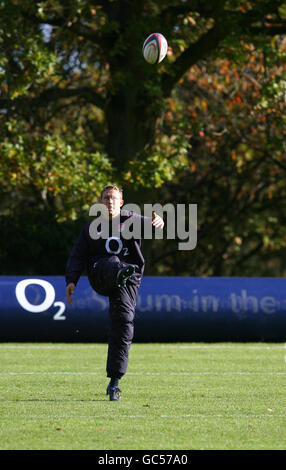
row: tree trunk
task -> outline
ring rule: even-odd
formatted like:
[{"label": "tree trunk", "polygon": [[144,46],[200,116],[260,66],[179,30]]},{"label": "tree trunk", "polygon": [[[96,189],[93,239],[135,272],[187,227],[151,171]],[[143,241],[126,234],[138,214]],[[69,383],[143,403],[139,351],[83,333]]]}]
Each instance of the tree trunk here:
[{"label": "tree trunk", "polygon": [[117,168],[122,171],[126,165],[131,160],[135,160],[143,157],[144,152],[148,151],[148,147],[154,141],[155,129],[156,115],[151,113],[151,106],[136,95],[131,89],[126,86],[115,94],[111,96],[106,109],[106,116],[108,132],[107,143],[107,152]]}]

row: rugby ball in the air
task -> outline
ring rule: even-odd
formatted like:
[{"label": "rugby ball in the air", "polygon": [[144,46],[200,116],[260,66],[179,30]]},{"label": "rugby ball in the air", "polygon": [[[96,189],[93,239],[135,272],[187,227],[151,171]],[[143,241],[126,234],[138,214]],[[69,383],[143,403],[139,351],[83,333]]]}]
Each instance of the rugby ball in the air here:
[{"label": "rugby ball in the air", "polygon": [[157,64],[161,62],[167,54],[167,50],[168,46],[166,38],[160,33],[153,33],[147,37],[147,38],[144,42],[142,50],[143,55],[145,60],[150,64]]}]

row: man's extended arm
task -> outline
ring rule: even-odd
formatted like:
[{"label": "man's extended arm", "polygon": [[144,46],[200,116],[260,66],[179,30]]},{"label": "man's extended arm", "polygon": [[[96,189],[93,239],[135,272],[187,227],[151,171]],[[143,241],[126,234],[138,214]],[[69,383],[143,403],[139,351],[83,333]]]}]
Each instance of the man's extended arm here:
[{"label": "man's extended arm", "polygon": [[78,281],[85,266],[86,266],[88,250],[88,245],[84,229],[83,229],[74,245],[69,257],[66,268],[66,286],[67,284],[66,292],[68,303],[71,304],[72,300],[71,296],[74,292],[75,287]]}]

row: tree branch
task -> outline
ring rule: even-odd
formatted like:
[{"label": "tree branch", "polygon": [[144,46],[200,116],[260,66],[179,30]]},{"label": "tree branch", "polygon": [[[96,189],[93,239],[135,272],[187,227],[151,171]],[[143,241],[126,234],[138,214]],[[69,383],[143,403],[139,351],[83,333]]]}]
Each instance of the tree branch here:
[{"label": "tree branch", "polygon": [[63,17],[52,17],[42,18],[36,15],[26,11],[22,8],[20,10],[23,17],[28,20],[35,24],[44,25],[48,25],[60,28],[64,28],[73,33],[101,46],[102,48],[109,47],[109,43],[105,40],[102,34],[97,29],[96,31],[84,25],[80,22],[78,16],[77,19],[79,21],[72,22],[68,19]]},{"label": "tree branch", "polygon": [[262,35],[268,36],[285,35],[286,33],[286,22],[285,24],[277,26],[279,25],[264,27],[250,27],[249,30],[250,33],[255,35],[259,35],[264,36]]},{"label": "tree branch", "polygon": [[45,90],[34,100],[43,101],[47,100],[52,101],[56,99],[60,99],[74,97],[79,97],[84,98],[100,108],[104,108],[105,101],[102,97],[95,92],[94,88],[87,86],[81,86],[83,87],[61,89],[56,87]]},{"label": "tree branch", "polygon": [[[211,17],[215,20],[215,26],[199,38],[197,42],[190,45],[177,59],[170,67],[168,72],[165,73],[162,78],[162,86],[164,98],[169,96],[171,91],[175,84],[183,75],[188,69],[194,65],[201,59],[208,56],[211,52],[215,50],[221,41],[234,31],[235,24],[241,32],[256,35],[272,35],[285,34],[286,30],[286,24],[282,21],[271,24],[270,20],[265,18],[270,13],[279,16],[278,8],[281,6],[281,1],[273,1],[271,5],[267,4],[267,8],[253,9],[245,13],[238,11],[228,11],[224,8],[225,4],[225,0],[220,0],[210,12],[208,6],[201,5],[197,5],[198,2],[194,2],[195,11],[201,12],[203,14],[207,12],[206,16]],[[172,6],[165,10],[164,16],[169,12],[177,13],[190,11],[191,5],[187,6]],[[261,22],[261,26],[256,24]]]},{"label": "tree branch", "polygon": [[216,0],[215,5],[207,0],[193,0],[186,3],[178,5],[172,5],[164,9],[160,13],[160,19],[163,24],[170,19],[172,20],[180,15],[184,15],[189,13],[194,12],[198,13],[205,18],[215,18],[226,2],[226,0]]},{"label": "tree branch", "polygon": [[220,41],[226,37],[228,33],[226,28],[222,28],[218,25],[216,25],[199,39],[196,43],[193,44],[181,54],[171,67],[171,73],[167,73],[163,76],[162,83],[163,96],[168,97],[172,89],[175,84],[189,68],[198,62],[199,60],[208,55],[217,47]]},{"label": "tree branch", "polygon": [[0,109],[15,109],[23,107],[31,106],[35,106],[39,107],[46,106],[47,102],[63,99],[75,97],[79,98],[83,98],[87,101],[104,110],[105,102],[103,97],[97,94],[93,88],[86,86],[87,87],[82,87],[61,89],[56,87],[45,90],[37,96],[32,98],[26,98],[20,97],[13,100],[10,100],[6,98],[0,99]]},{"label": "tree branch", "polygon": [[260,251],[263,246],[263,242],[261,239],[254,248],[248,251],[248,253],[247,253],[237,260],[235,265],[234,267],[235,271],[237,267],[240,266],[247,261],[258,252]]}]

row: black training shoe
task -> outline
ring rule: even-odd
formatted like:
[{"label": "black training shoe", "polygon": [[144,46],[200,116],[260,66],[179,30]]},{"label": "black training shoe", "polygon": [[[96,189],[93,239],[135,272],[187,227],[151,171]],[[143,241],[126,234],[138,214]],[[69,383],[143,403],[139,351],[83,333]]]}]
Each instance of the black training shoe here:
[{"label": "black training shoe", "polygon": [[129,265],[119,270],[118,274],[117,275],[116,283],[117,287],[122,287],[126,285],[126,282],[129,277],[135,272],[135,266],[131,265]]},{"label": "black training shoe", "polygon": [[120,393],[121,391],[118,387],[112,388],[108,385],[106,392],[107,396],[108,394],[109,396],[110,401],[120,401],[121,399]]}]

